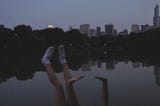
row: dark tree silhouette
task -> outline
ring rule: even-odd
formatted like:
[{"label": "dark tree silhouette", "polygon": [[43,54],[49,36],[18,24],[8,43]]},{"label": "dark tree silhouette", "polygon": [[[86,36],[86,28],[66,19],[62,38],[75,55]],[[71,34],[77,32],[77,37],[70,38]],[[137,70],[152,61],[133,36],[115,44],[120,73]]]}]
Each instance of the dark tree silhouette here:
[{"label": "dark tree silhouette", "polygon": [[24,48],[24,49],[32,47],[32,41],[31,40],[33,39],[32,32],[32,28],[30,26],[24,25],[19,25],[14,28],[14,32],[18,45],[20,48]]},{"label": "dark tree silhouette", "polygon": [[14,41],[13,35],[13,31],[11,29],[7,28],[3,25],[0,25],[0,48],[7,48],[12,45],[13,47],[12,43],[13,45],[13,39]]},{"label": "dark tree silhouette", "polygon": [[73,46],[74,48],[74,46],[79,48],[86,47],[88,45],[89,41],[88,37],[86,36],[88,35],[81,34],[77,29],[73,29],[71,30],[66,32],[65,35],[65,42],[69,44],[67,45]]},{"label": "dark tree silhouette", "polygon": [[47,37],[46,38],[46,44],[47,46],[51,45],[55,45],[59,44],[63,42],[64,33],[63,29],[59,28],[48,28],[46,29],[45,29],[41,31],[43,36]]}]

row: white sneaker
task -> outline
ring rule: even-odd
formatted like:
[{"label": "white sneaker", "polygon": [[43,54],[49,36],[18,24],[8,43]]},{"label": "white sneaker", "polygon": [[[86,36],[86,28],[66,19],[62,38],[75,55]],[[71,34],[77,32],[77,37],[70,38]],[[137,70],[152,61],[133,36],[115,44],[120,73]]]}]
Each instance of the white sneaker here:
[{"label": "white sneaker", "polygon": [[51,64],[50,60],[49,60],[54,51],[55,48],[53,46],[49,46],[51,47],[48,47],[43,56],[41,60],[42,64],[44,65]]},{"label": "white sneaker", "polygon": [[65,54],[65,49],[63,45],[61,45],[58,47],[59,57],[59,61],[61,64],[65,64],[66,63]]}]

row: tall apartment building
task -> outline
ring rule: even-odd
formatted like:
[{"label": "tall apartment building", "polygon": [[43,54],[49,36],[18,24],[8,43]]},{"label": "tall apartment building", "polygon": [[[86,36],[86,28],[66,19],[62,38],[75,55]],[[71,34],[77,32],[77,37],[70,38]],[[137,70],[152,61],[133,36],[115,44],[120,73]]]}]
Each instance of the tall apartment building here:
[{"label": "tall apartment building", "polygon": [[108,35],[114,35],[114,30],[115,32],[114,25],[112,24],[106,24],[105,27],[105,34]]},{"label": "tall apartment building", "polygon": [[99,36],[101,35],[101,27],[98,27],[96,28],[97,36]]},{"label": "tall apartment building", "polygon": [[81,25],[80,26],[80,32],[83,34],[87,34],[89,38],[90,36],[90,24],[83,24]]},{"label": "tall apartment building", "polygon": [[90,29],[90,37],[96,36],[97,34],[97,33],[96,29]]},{"label": "tall apartment building", "polygon": [[160,21],[159,10],[159,6],[157,4],[156,7],[154,9],[153,24],[154,29],[155,28],[160,27]]},{"label": "tall apartment building", "polygon": [[140,31],[139,26],[140,25],[134,24],[132,25],[131,26],[131,32],[134,33],[138,33]]}]

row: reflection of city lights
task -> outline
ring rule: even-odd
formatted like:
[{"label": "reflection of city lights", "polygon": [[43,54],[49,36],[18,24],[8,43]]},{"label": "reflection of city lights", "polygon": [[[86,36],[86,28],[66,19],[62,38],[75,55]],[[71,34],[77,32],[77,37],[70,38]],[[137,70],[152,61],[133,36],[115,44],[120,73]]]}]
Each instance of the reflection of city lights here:
[{"label": "reflection of city lights", "polygon": [[72,44],[69,45],[72,46]]},{"label": "reflection of city lights", "polygon": [[107,53],[105,50],[104,54],[106,55]]},{"label": "reflection of city lights", "polygon": [[54,28],[54,26],[50,24],[49,26],[48,24],[48,28]]}]

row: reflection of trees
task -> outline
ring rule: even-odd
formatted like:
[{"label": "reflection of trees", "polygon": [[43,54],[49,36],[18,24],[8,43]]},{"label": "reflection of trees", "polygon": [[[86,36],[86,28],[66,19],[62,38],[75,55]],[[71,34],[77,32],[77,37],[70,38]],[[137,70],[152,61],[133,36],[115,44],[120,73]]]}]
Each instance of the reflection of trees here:
[{"label": "reflection of trees", "polygon": [[[40,70],[42,70],[41,59],[44,50],[37,50],[11,49],[2,49],[4,50],[0,52],[0,83],[3,82],[7,81],[7,79],[14,77],[15,77],[19,80],[23,80],[32,79],[34,75],[34,73]],[[150,58],[143,56],[138,56],[131,54],[122,54],[110,52],[107,52],[107,56],[105,53],[106,50],[102,50],[98,52],[94,52],[87,50],[79,49],[72,47],[66,46],[66,57],[69,65],[72,70],[77,70],[80,68],[89,61],[97,61],[109,63],[106,68],[108,67],[113,68],[114,66],[113,62],[119,62],[123,61],[128,62],[126,61],[131,61],[134,63],[140,62],[149,66],[154,65],[156,65],[160,63],[160,59],[158,62],[157,60],[159,59],[152,57],[154,58]],[[62,67],[58,61],[58,55],[57,51],[56,51],[53,56],[53,59],[51,60],[53,64],[52,64],[56,72],[62,72]]]},{"label": "reflection of trees", "polygon": [[70,48],[70,49],[67,54],[67,60],[69,65],[71,69],[76,70],[77,70],[84,64],[88,61],[89,61],[89,57],[90,59],[88,52],[83,50],[83,49],[78,50],[77,48],[77,50],[73,48]]},{"label": "reflection of trees", "polygon": [[155,77],[155,81],[158,86],[160,86],[160,67],[158,66],[154,66],[154,71]]},{"label": "reflection of trees", "polygon": [[6,49],[0,52],[0,59],[1,57],[0,64],[0,83],[5,81],[10,78],[15,77],[20,80],[24,80],[33,78],[35,72],[39,70],[41,66],[40,61],[40,55],[41,55],[40,51],[37,51],[31,52],[19,50],[10,49]]},{"label": "reflection of trees", "polygon": [[23,80],[32,79],[34,75],[34,73],[32,72],[27,72],[23,71],[21,72],[17,72],[15,75],[15,76],[17,79],[18,80]]},{"label": "reflection of trees", "polygon": [[[0,59],[1,57],[0,64],[0,83],[3,82],[7,81],[7,79],[14,77],[15,77],[19,80],[23,80],[32,79],[34,75],[34,73],[42,69],[41,60],[42,55],[44,50],[24,50],[23,48],[21,49],[4,49],[4,50],[0,52]],[[80,51],[73,49],[74,53],[72,53],[69,50],[68,52],[69,48],[68,50],[66,50],[67,57],[68,63],[71,69],[76,70],[80,68],[83,64],[86,60],[87,61],[89,56],[82,50],[83,52],[80,53]],[[62,66],[59,64],[58,59],[58,53],[55,53],[52,60],[53,66],[57,72],[62,72]],[[71,54],[69,54],[70,52]]]}]

